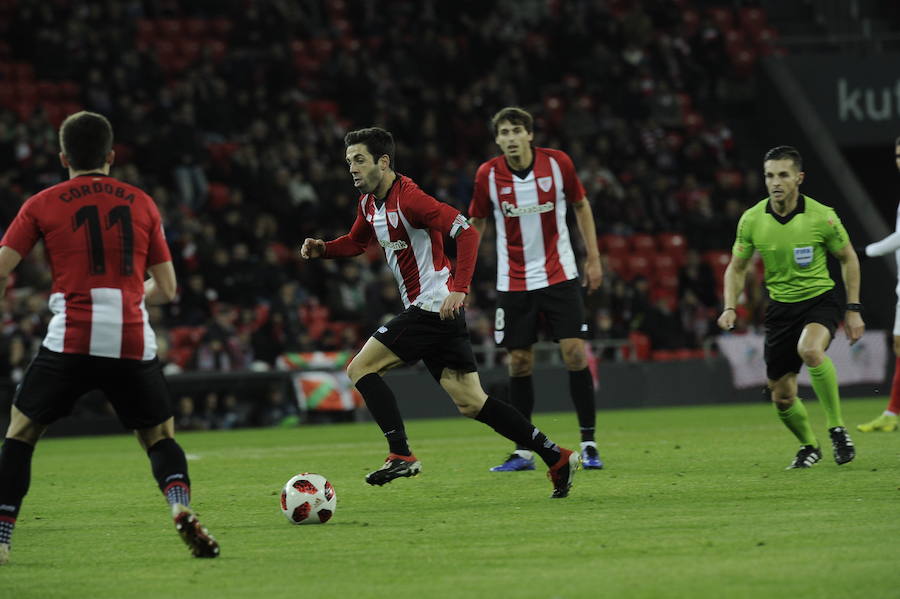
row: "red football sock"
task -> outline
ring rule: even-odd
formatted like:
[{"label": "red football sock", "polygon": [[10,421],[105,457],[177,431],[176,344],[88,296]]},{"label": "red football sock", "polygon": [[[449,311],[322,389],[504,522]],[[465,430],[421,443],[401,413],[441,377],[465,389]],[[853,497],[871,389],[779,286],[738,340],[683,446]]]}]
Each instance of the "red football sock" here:
[{"label": "red football sock", "polygon": [[900,357],[895,358],[895,370],[892,382],[891,393],[891,398],[886,410],[896,414],[900,414]]}]

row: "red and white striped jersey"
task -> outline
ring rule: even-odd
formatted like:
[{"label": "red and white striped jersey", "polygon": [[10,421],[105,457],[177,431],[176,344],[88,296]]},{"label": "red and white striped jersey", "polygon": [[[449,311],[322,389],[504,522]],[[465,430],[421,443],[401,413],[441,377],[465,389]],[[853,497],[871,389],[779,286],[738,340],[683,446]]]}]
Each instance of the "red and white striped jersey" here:
[{"label": "red and white striped jersey", "polygon": [[[412,179],[398,174],[384,202],[378,202],[372,193],[359,197],[357,216],[349,234],[326,243],[325,257],[333,258],[357,255],[363,252],[370,241],[374,240],[382,247],[389,266],[395,276],[405,308],[414,305],[424,310],[437,312],[451,291],[468,292],[477,250],[477,235],[460,213],[450,205],[438,201],[421,190]],[[444,252],[443,235],[449,235],[458,241],[457,273],[451,273],[451,262]],[[471,236],[474,242],[463,252],[459,241]]]},{"label": "red and white striped jersey", "polygon": [[496,224],[497,272],[497,291],[522,291],[539,289],[576,278],[578,271],[566,221],[567,204],[581,201],[586,195],[570,157],[562,151],[535,147],[533,167],[524,179],[511,172],[503,155],[484,162],[477,171],[472,199],[469,208],[469,217],[485,218],[492,213]]},{"label": "red and white striped jersey", "polygon": [[73,178],[34,195],[25,202],[0,242],[25,257],[39,239],[43,238],[52,273],[52,287],[48,305],[53,314],[42,344],[51,351],[115,358],[149,360],[156,356],[157,345],[144,302],[144,283],[147,267],[172,260],[163,233],[159,211],[150,196],[134,186],[100,174],[90,174]]}]

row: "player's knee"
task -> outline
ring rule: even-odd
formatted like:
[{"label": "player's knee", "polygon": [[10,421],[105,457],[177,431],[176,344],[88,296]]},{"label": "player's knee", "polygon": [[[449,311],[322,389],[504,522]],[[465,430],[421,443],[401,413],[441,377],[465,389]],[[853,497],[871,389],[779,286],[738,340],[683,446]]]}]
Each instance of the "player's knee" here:
[{"label": "player's knee", "polygon": [[510,355],[509,364],[509,374],[513,377],[531,376],[533,369],[533,355],[529,352],[512,351]]},{"label": "player's knee", "polygon": [[800,345],[798,348],[798,353],[800,357],[807,366],[817,366],[822,363],[825,357],[825,353],[820,347]]},{"label": "player's knee", "polygon": [[562,358],[568,370],[581,370],[587,367],[587,356],[583,344],[579,343],[566,346],[562,350]]},{"label": "player's knee", "polygon": [[346,372],[352,383],[355,385],[358,380],[370,373],[374,372],[369,365],[355,357],[347,366]]},{"label": "player's knee", "polygon": [[455,376],[445,373],[440,382],[441,385],[451,398],[461,415],[471,418],[475,418],[480,412],[485,402],[486,396],[481,388],[477,385],[473,387],[465,378]]}]

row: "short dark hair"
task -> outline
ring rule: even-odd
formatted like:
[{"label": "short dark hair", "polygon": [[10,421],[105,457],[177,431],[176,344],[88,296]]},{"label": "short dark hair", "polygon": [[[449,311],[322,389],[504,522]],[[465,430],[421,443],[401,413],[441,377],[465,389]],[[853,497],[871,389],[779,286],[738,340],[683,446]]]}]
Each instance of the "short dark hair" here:
[{"label": "short dark hair", "polygon": [[110,123],[105,116],[85,110],[69,115],[62,123],[59,133],[61,150],[66,157],[70,166],[73,170],[80,171],[102,168],[113,145],[113,131]]},{"label": "short dark hair", "polygon": [[507,120],[510,124],[523,126],[529,133],[533,132],[533,118],[531,114],[522,108],[513,106],[503,108],[494,115],[491,120],[491,124],[495,136],[497,135],[499,123]]},{"label": "short dark hair", "polygon": [[798,171],[802,171],[803,169],[802,158],[798,150],[790,146],[778,146],[769,150],[764,157],[764,162],[771,160],[781,160],[788,159],[793,161]]},{"label": "short dark hair", "polygon": [[376,163],[383,155],[389,156],[389,167],[394,169],[394,158],[395,146],[392,134],[387,130],[377,127],[370,127],[349,132],[344,136],[345,148],[355,144],[364,144]]}]

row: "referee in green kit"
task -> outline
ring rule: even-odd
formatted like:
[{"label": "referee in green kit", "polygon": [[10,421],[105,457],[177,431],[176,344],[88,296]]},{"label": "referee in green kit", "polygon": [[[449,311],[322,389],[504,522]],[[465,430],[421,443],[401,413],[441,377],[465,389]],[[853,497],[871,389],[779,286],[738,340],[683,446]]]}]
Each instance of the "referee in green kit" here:
[{"label": "referee in green kit", "polygon": [[[852,344],[860,339],[865,329],[859,301],[860,272],[858,259],[844,227],[833,209],[799,193],[799,187],[804,178],[801,155],[793,146],[779,146],[768,151],[764,158],[764,177],[769,196],[744,212],[739,222],[731,260],[726,270],[724,282],[724,307],[717,324],[724,330],[732,329],[736,319],[735,308],[744,283],[750,259],[756,250],[761,254],[765,269],[765,282],[771,298],[765,316],[765,357],[769,390],[780,419],[802,445],[788,468],[809,468],[822,458],[817,439],[810,426],[806,409],[797,395],[797,375],[803,363],[807,366],[813,388],[825,413],[835,461],[839,466],[855,459],[855,449],[842,420],[836,369],[826,352],[843,315],[847,337]],[[827,268],[826,249],[839,260],[848,303],[842,305]]]}]

